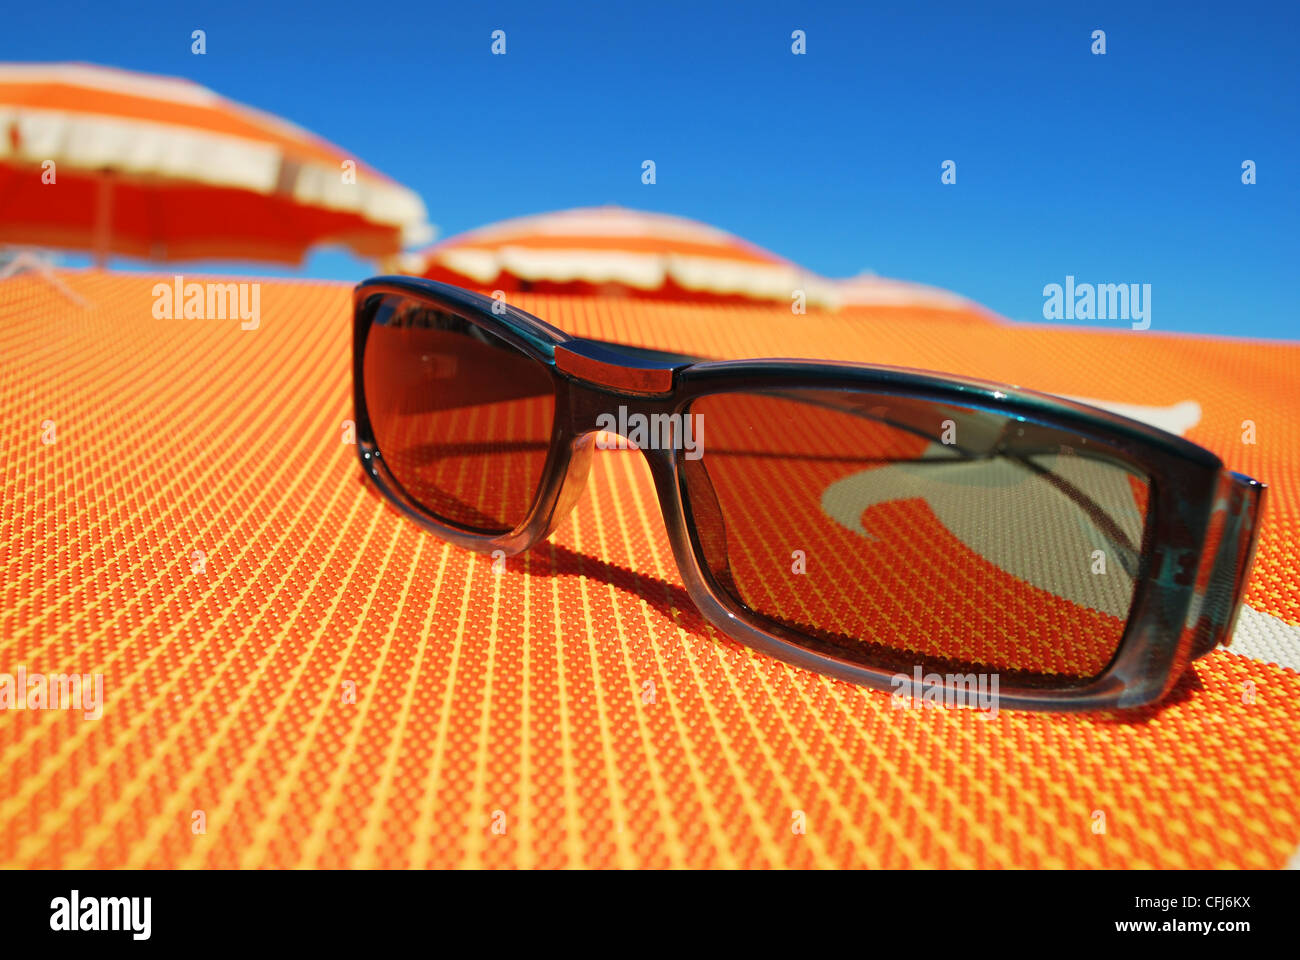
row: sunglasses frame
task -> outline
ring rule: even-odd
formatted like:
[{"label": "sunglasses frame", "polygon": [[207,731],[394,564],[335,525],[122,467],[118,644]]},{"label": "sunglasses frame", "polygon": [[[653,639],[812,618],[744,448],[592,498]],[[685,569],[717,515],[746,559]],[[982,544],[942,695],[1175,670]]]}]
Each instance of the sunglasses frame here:
[{"label": "sunglasses frame", "polygon": [[[1148,511],[1132,606],[1117,651],[1101,674],[1068,687],[999,682],[998,708],[1063,711],[1129,708],[1154,703],[1168,694],[1191,661],[1230,639],[1252,560],[1266,485],[1225,469],[1219,458],[1196,444],[1143,423],[1068,400],[1012,386],[925,371],[861,364],[799,360],[703,361],[574,337],[507,303],[436,281],[387,275],[366,280],[354,289],[354,393],[357,451],[364,470],[386,498],[409,517],[444,540],[475,551],[517,554],[544,540],[575,505],[584,488],[594,444],[596,417],[620,403],[632,414],[683,414],[695,399],[714,393],[815,389],[856,391],[957,405],[1076,435],[1080,446],[1131,465],[1149,478]],[[363,358],[376,304],[386,295],[404,296],[450,312],[481,327],[548,368],[555,388],[554,427],[540,483],[525,521],[505,534],[474,532],[441,521],[408,496],[391,475],[376,444],[365,400]],[[686,590],[707,621],[730,638],[794,665],[874,689],[895,689],[897,670],[874,667],[807,648],[808,637],[749,610],[717,583],[690,508],[693,492],[682,450],[645,449],[671,546]]]}]

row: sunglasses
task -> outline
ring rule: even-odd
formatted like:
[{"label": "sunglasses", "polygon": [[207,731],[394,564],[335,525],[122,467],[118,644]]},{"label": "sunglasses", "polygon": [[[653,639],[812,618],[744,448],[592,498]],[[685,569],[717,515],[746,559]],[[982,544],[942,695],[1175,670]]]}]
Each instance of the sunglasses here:
[{"label": "sunglasses", "polygon": [[636,447],[647,457],[683,586],[709,623],[725,634],[775,658],[843,680],[916,697],[922,681],[946,703],[958,703],[991,676],[1001,708],[1069,711],[1131,707],[1156,702],[1169,692],[1190,662],[1230,639],[1251,563],[1265,485],[1225,469],[1215,454],[1168,432],[1085,405],[1014,387],[935,373],[858,364],[793,360],[711,361],[568,335],[507,303],[447,285],[408,277],[379,277],[354,289],[354,378],[357,448],[365,470],[388,500],[437,536],[472,550],[514,555],[545,539],[580,497],[593,451],[602,446]]}]

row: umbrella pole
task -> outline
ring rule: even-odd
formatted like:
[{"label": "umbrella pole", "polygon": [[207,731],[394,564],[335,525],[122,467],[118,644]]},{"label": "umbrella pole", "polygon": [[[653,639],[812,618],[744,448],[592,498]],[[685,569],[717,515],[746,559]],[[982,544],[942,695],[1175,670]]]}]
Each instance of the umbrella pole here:
[{"label": "umbrella pole", "polygon": [[101,271],[106,270],[111,246],[112,188],[111,175],[102,170],[97,176],[96,210],[94,234],[94,256],[96,269]]},{"label": "umbrella pole", "polygon": [[56,275],[51,264],[48,260],[35,256],[30,250],[22,249],[0,272],[0,281],[16,275],[26,268],[32,271],[67,299],[84,308],[89,308],[93,305],[74,291]]}]

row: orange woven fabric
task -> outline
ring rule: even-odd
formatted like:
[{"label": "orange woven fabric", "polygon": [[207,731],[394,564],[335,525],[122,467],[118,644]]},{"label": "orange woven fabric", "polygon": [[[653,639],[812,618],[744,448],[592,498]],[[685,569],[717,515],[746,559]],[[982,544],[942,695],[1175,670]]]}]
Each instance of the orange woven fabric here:
[{"label": "orange woven fabric", "polygon": [[[643,459],[633,451],[598,452],[584,501],[550,541],[494,573],[491,559],[441,544],[387,507],[363,480],[343,424],[352,415],[348,286],[290,281],[262,282],[260,328],[244,332],[237,320],[156,320],[151,313],[153,277],[73,273],[60,276],[96,306],[84,311],[30,275],[0,285],[0,671],[103,673],[106,704],[99,720],[66,710],[0,710],[0,865],[185,867],[488,866],[1281,867],[1300,843],[1300,674],[1223,650],[1202,659],[1166,705],[1123,717],[894,709],[890,697],[787,667],[706,628],[678,580]],[[1142,333],[977,324],[913,310],[791,317],[788,308],[518,295],[518,305],[571,332],[720,356],[801,354],[946,369],[1082,397],[1164,406],[1194,398],[1204,413],[1187,435],[1272,486],[1247,604],[1287,624],[1300,624],[1300,461],[1300,347]],[[1257,424],[1258,443],[1241,442],[1245,419]]]}]

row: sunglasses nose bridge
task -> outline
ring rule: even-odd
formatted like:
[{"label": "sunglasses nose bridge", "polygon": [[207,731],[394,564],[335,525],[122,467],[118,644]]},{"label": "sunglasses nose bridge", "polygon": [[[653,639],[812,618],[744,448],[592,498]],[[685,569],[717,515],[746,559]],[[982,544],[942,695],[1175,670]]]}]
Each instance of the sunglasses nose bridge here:
[{"label": "sunglasses nose bridge", "polygon": [[637,430],[644,434],[646,421],[674,413],[677,405],[674,392],[678,370],[689,365],[690,360],[636,348],[620,348],[597,341],[573,339],[555,347],[555,366],[567,382],[569,416],[566,426],[575,438],[599,432],[617,436],[647,450],[644,440],[638,442]]},{"label": "sunglasses nose bridge", "polygon": [[685,358],[675,358],[636,348],[622,348],[593,340],[574,339],[554,346],[555,367],[570,378],[608,390],[629,394],[650,396],[670,394],[674,387],[677,369],[689,365]]}]

